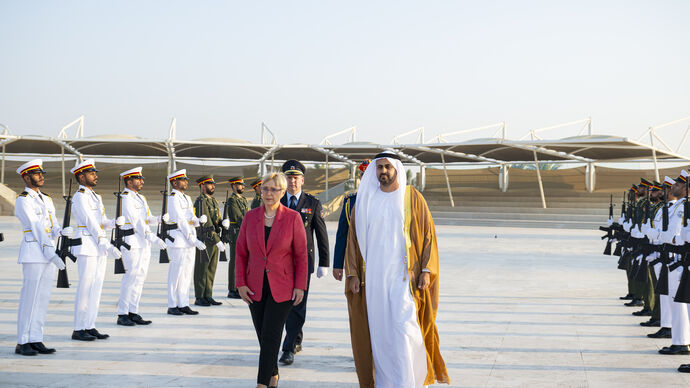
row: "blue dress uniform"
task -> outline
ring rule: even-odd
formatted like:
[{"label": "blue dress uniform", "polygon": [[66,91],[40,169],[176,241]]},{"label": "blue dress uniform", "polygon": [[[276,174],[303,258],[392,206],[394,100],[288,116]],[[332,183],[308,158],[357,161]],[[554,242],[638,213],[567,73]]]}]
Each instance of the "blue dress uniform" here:
[{"label": "blue dress uniform", "polygon": [[[318,267],[329,268],[329,248],[327,232],[320,201],[312,195],[302,192],[299,195],[299,199],[293,209],[299,213],[303,221],[306,231],[309,275],[307,281],[307,285],[302,302],[292,308],[288,316],[285,327],[286,333],[282,348],[283,352],[295,353],[297,344],[301,346],[303,335],[302,330],[306,317],[307,300],[311,275],[315,270],[314,245],[314,233],[319,252],[319,258]],[[283,172],[290,174],[290,166],[294,167],[303,174],[305,170],[304,166],[296,161],[287,161],[283,166]],[[282,204],[289,207],[288,198],[289,194],[287,192],[281,199]]]},{"label": "blue dress uniform", "polygon": [[354,209],[356,201],[356,193],[352,193],[345,197],[339,219],[334,250],[334,260],[333,269],[343,269],[344,265],[344,259],[346,250],[348,233],[350,222],[351,209]]}]

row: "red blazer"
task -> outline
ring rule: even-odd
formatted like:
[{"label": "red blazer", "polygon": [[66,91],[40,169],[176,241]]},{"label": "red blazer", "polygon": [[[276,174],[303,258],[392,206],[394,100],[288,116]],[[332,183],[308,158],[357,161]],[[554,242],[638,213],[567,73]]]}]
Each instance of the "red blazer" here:
[{"label": "red blazer", "polygon": [[250,298],[259,302],[262,298],[263,280],[266,273],[273,298],[276,302],[284,302],[292,298],[292,293],[294,288],[306,290],[307,282],[308,263],[305,227],[299,214],[281,204],[277,210],[267,244],[264,235],[264,205],[254,209],[244,215],[236,245],[235,281],[236,287],[247,286],[255,294]]}]

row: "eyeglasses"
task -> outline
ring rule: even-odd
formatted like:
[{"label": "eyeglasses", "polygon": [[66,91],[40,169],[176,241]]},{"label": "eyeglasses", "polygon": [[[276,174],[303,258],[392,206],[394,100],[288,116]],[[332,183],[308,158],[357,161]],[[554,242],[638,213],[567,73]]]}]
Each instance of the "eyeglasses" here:
[{"label": "eyeglasses", "polygon": [[278,188],[268,187],[262,186],[261,189],[262,192],[267,193],[277,193],[281,191],[283,189]]}]

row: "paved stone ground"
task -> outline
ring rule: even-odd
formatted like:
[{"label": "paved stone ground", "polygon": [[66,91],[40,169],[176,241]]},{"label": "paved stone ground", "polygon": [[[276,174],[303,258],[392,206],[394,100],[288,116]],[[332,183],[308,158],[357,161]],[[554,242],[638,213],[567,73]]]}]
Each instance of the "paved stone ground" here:
[{"label": "paved stone ground", "polygon": [[[690,357],[657,355],[657,350],[671,340],[650,340],[644,335],[652,331],[639,326],[640,319],[629,314],[635,309],[623,307],[617,297],[625,293],[624,273],[616,269],[616,258],[602,256],[603,244],[595,231],[443,226],[437,228],[441,253],[441,299],[438,320],[442,349],[454,387],[579,386],[605,387],[620,386],[689,386],[690,376],[674,371],[680,363],[690,362]],[[77,267],[70,266],[71,289],[53,289],[44,342],[59,349],[54,356],[21,357],[12,353],[16,342],[16,311],[21,280],[20,266],[15,263],[20,233],[17,222],[11,217],[0,218],[0,227],[6,238],[0,247],[0,386],[106,387],[150,386],[155,387],[197,386],[254,387],[259,350],[247,308],[242,302],[225,299],[227,264],[219,266],[216,294],[223,306],[201,308],[199,317],[175,317],[166,315],[165,281],[168,268],[153,258],[142,300],[141,314],[154,322],[148,327],[118,327],[115,323],[120,276],[113,275],[113,263],[109,263],[97,327],[112,338],[87,344],[70,340]],[[298,354],[295,365],[281,368],[281,387],[357,387],[351,352],[343,285],[330,277],[326,279],[313,279],[304,351]],[[336,226],[328,225],[332,237]]]}]

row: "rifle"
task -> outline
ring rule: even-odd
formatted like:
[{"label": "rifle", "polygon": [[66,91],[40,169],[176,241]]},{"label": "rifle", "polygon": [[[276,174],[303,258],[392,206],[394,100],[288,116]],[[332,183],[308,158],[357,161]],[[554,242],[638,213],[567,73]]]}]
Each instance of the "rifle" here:
[{"label": "rifle", "polygon": [[[131,250],[131,246],[124,241],[124,237],[135,233],[133,229],[127,230],[126,231],[121,229],[121,227],[116,224],[113,232],[111,235],[111,244],[120,250],[124,247],[128,250]],[[116,214],[115,219],[119,218],[122,214],[121,180],[118,180],[118,192],[113,193],[116,197]],[[126,271],[121,257],[115,260],[114,273],[117,274],[124,274]]]},{"label": "rifle", "polygon": [[626,214],[626,194],[624,190],[623,195],[623,199],[621,209],[621,217],[624,217]]},{"label": "rifle", "polygon": [[688,196],[688,192],[690,183],[689,178],[690,180],[690,177],[686,177],[685,187],[686,191],[684,206],[683,222],[683,226],[686,227],[688,224],[688,214],[690,211],[690,203],[687,201],[689,200]]},{"label": "rifle", "polygon": [[[200,223],[197,229],[197,236],[201,238],[198,239],[206,245],[209,240],[209,235],[214,230],[213,226],[205,226]],[[200,185],[200,197],[198,201],[197,211],[197,217],[201,217],[203,213],[203,208],[201,199],[201,195],[203,195],[202,188]],[[209,262],[211,258],[206,247],[204,250],[200,252],[202,262]],[[206,220],[209,222],[210,218]]]},{"label": "rifle", "polygon": [[[229,228],[225,229],[223,228],[221,236],[221,241],[225,244],[230,244],[230,237]],[[222,219],[223,220],[227,219],[228,215],[228,208],[227,203],[228,201],[229,191],[226,191],[226,196],[225,201],[223,204],[224,207]],[[227,261],[227,257],[225,251],[221,251],[219,257],[219,261],[223,262]]]},{"label": "rifle", "polygon": [[[162,195],[162,202],[161,221],[158,226],[157,235],[161,240],[165,241],[167,239],[174,243],[175,239],[169,233],[170,229],[171,230],[177,229],[178,225],[176,224],[168,224],[163,221],[162,218],[167,212],[167,179],[166,182],[166,186],[164,186],[164,190],[159,191]],[[169,263],[169,257],[166,249],[161,249],[159,256],[159,263]]]},{"label": "rifle", "polygon": [[[65,236],[60,236],[57,245],[56,253],[63,261],[67,265],[66,258],[70,258],[74,263],[78,259],[71,253],[70,248],[73,246],[81,245],[81,238],[71,239]],[[69,188],[67,195],[62,197],[65,201],[65,208],[62,227],[65,228],[70,226],[72,198],[71,191],[72,185],[72,181],[70,178]],[[57,287],[60,288],[69,288],[69,282],[66,268],[58,272]]]}]

